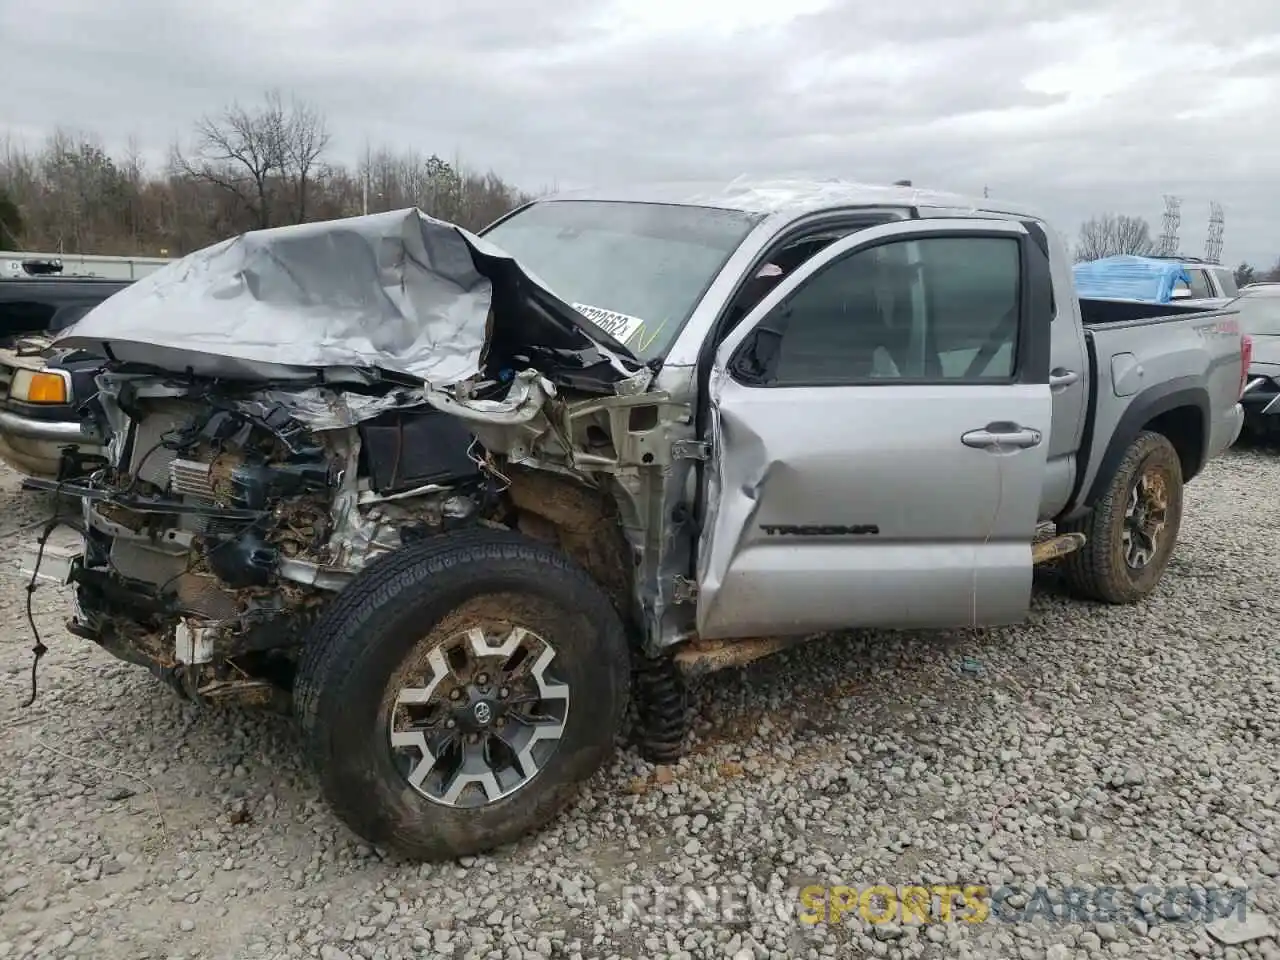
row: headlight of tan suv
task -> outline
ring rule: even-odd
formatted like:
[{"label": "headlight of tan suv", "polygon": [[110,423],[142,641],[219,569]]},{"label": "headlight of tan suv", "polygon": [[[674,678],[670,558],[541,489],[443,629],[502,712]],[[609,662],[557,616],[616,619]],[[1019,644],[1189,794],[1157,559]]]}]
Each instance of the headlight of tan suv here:
[{"label": "headlight of tan suv", "polygon": [[18,369],[13,376],[10,388],[10,399],[33,404],[66,404],[69,399],[69,388],[68,379],[59,373]]}]

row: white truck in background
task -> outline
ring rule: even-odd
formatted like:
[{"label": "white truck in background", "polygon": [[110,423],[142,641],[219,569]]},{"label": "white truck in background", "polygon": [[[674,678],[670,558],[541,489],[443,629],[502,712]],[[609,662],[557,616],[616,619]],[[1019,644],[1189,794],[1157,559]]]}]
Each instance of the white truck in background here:
[{"label": "white truck in background", "polygon": [[1180,284],[1175,288],[1174,297],[1179,303],[1202,306],[1206,309],[1218,309],[1237,298],[1239,291],[1232,269],[1220,264],[1192,257],[1170,257],[1181,265],[1190,278],[1190,284],[1184,287]]},{"label": "white truck in background", "polygon": [[84,254],[61,254],[15,251],[0,251],[0,278],[15,279],[36,276],[92,277],[119,280],[136,280],[172,262],[170,258],[133,256],[111,256]]}]

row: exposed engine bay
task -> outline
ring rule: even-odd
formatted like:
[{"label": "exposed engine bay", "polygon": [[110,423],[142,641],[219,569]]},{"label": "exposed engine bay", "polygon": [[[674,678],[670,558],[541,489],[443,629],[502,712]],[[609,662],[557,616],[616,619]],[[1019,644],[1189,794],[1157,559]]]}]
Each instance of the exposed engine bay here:
[{"label": "exposed engine bay", "polygon": [[[508,254],[461,229],[411,210],[252,232],[189,255],[105,300],[56,342],[107,358],[96,378],[97,393],[80,408],[83,433],[106,452],[105,461],[65,456],[57,482],[29,477],[23,486],[79,499],[83,549],[58,569],[75,590],[78,610],[68,628],[122,659],[145,665],[192,697],[273,702],[288,692],[307,633],[333,597],[380,556],[414,541],[476,523],[504,527],[556,545],[585,568],[654,651],[682,642],[693,630],[689,574],[696,528],[685,504],[701,450],[688,398],[651,388],[657,371],[522,269]],[[45,576],[38,553],[31,577]]]},{"label": "exposed engine bay", "polygon": [[499,481],[464,421],[423,404],[390,410],[343,429],[313,430],[297,416],[303,394],[259,389],[238,393],[210,381],[105,375],[102,403],[109,418],[125,425],[110,441],[112,465],[66,491],[82,496],[85,551],[71,573],[79,606],[71,631],[96,641],[117,655],[164,671],[192,696],[249,695],[259,689],[264,700],[288,684],[296,647],[328,599],[374,558],[409,541],[474,523],[499,509]]}]

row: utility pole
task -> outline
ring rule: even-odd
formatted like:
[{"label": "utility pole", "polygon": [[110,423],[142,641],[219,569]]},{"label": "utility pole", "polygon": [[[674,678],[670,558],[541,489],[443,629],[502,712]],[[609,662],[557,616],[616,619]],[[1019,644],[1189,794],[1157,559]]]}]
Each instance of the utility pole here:
[{"label": "utility pole", "polygon": [[1210,202],[1210,216],[1206,244],[1206,259],[1212,263],[1219,263],[1223,244],[1224,222],[1224,212],[1221,204],[1215,201]]},{"label": "utility pole", "polygon": [[1158,243],[1158,253],[1165,256],[1176,256],[1178,252],[1179,241],[1178,230],[1180,223],[1180,198],[1172,195],[1164,196],[1165,210],[1163,217],[1162,230]]},{"label": "utility pole", "polygon": [[363,215],[368,215],[368,207],[369,185],[371,165],[371,153],[369,143],[366,136],[365,162],[364,163],[362,190],[362,211]]}]

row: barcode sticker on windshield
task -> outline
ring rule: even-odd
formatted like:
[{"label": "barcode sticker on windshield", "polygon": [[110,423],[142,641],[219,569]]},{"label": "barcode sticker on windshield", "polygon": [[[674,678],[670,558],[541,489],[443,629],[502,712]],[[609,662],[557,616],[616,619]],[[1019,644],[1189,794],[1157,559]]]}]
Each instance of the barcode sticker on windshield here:
[{"label": "barcode sticker on windshield", "polygon": [[605,332],[612,336],[619,342],[625,344],[643,330],[644,321],[639,318],[598,307],[577,303],[571,305]]}]

